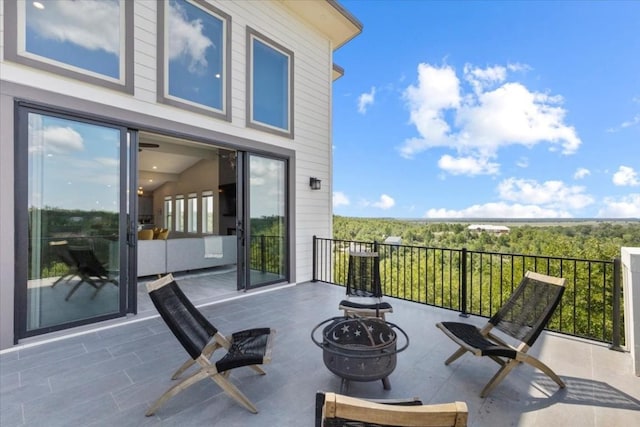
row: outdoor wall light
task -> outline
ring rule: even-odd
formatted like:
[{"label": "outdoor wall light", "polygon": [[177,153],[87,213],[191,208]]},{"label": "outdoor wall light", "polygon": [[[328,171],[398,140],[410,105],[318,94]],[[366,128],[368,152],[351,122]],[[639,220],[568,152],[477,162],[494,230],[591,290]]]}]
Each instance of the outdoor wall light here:
[{"label": "outdoor wall light", "polygon": [[315,177],[310,177],[309,185],[312,190],[320,190],[321,188],[321,180]]}]

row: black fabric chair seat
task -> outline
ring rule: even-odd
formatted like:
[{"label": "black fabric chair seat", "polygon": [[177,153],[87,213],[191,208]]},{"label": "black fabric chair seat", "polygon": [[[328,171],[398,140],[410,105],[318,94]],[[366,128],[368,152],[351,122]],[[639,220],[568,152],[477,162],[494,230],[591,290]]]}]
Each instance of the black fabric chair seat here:
[{"label": "black fabric chair seat", "polygon": [[272,332],[270,328],[258,328],[237,332],[232,334],[232,339],[231,346],[224,357],[215,363],[218,372],[223,372],[232,369],[244,366],[263,364],[265,355],[268,347],[270,336]]},{"label": "black fabric chair seat", "polygon": [[341,307],[345,307],[355,309],[360,309],[383,310],[392,310],[392,306],[386,302],[375,303],[371,304],[359,303],[352,300],[342,300],[339,305]]},{"label": "black fabric chair seat", "polygon": [[485,338],[474,325],[456,322],[441,322],[441,324],[445,329],[458,338],[475,349],[479,349],[482,356],[493,356],[504,357],[513,359],[516,357],[517,351],[509,347],[497,345],[493,342]]}]

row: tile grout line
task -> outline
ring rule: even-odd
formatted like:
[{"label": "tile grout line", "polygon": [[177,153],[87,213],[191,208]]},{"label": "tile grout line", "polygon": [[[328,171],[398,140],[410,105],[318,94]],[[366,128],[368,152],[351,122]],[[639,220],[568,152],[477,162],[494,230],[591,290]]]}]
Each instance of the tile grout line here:
[{"label": "tile grout line", "polygon": [[[93,333],[128,325],[160,317],[159,314],[153,314],[140,318],[136,318],[119,323],[95,328],[70,334],[52,338],[36,342],[19,345],[6,349],[0,351],[0,356],[25,349],[31,348],[46,344],[65,340],[71,338],[87,335]],[[296,286],[298,283],[289,283],[270,289],[266,289],[234,296],[226,298],[221,300],[204,303],[197,305],[196,307],[200,308],[223,303],[245,298],[250,296],[257,295]]]}]

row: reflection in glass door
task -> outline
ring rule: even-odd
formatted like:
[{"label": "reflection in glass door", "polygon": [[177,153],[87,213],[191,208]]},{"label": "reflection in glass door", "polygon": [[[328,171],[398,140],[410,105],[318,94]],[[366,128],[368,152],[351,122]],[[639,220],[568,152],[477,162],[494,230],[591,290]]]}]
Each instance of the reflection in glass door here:
[{"label": "reflection in glass door", "polygon": [[22,128],[19,143],[27,153],[22,155],[26,169],[27,188],[18,205],[19,224],[27,225],[18,228],[18,260],[25,260],[17,268],[19,304],[16,310],[23,313],[21,335],[33,335],[35,331],[53,330],[76,324],[86,323],[90,319],[114,317],[123,311],[124,303],[120,283],[121,237],[126,226],[121,211],[121,197],[126,180],[121,179],[127,141],[126,129],[69,119],[21,109]]},{"label": "reflection in glass door", "polygon": [[246,233],[246,254],[247,258],[246,267],[247,288],[250,288],[286,280],[288,255],[287,250],[287,176],[286,161],[249,154],[248,159],[248,209]]}]

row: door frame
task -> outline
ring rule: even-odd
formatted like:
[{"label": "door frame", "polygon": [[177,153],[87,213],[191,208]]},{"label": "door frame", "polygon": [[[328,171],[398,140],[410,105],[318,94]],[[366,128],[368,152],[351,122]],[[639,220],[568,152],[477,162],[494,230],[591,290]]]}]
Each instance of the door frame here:
[{"label": "door frame", "polygon": [[[283,145],[266,142],[260,138],[245,136],[236,129],[227,131],[226,123],[205,127],[196,125],[196,121],[177,121],[170,115],[159,112],[155,115],[147,113],[144,109],[126,108],[122,105],[116,104],[109,105],[95,100],[100,98],[72,95],[8,81],[3,82],[1,103],[6,109],[2,122],[3,126],[0,133],[9,140],[14,140],[14,145],[9,152],[13,152],[10,170],[11,175],[15,178],[15,170],[20,160],[19,150],[14,149],[17,130],[17,104],[55,112],[79,118],[93,118],[99,121],[115,124],[140,131],[148,131],[191,140],[198,142],[214,143],[230,150],[249,150],[253,152],[279,156],[288,160],[290,177],[296,177],[296,151]],[[5,301],[3,305],[4,309],[0,314],[0,319],[3,324],[2,334],[6,333],[7,341],[17,342],[17,302],[19,297],[15,295],[15,286],[10,286],[10,290],[6,287],[0,287],[0,297]],[[296,216],[294,199],[296,192],[296,179],[290,179],[288,185],[290,197],[289,212],[289,237],[288,242],[290,250],[289,273],[291,282],[296,282],[296,257],[292,254],[296,247],[296,234],[290,230],[296,230]],[[21,188],[21,182],[14,182],[11,191],[14,206],[10,206],[12,227],[16,225],[16,198]],[[13,251],[9,251],[3,261],[9,260],[11,266],[19,256],[17,237],[12,231]],[[15,267],[11,269],[10,279],[15,282],[17,273]]]},{"label": "door frame", "polygon": [[[14,206],[15,238],[14,242],[15,258],[14,313],[14,344],[18,343],[20,339],[125,316],[129,308],[127,294],[129,268],[128,263],[128,246],[122,244],[127,235],[127,210],[131,203],[128,199],[131,194],[128,164],[132,145],[128,141],[129,129],[121,124],[89,115],[71,113],[58,109],[26,101],[15,100],[14,105],[15,126],[14,131],[14,151],[15,155],[14,172],[15,189]],[[119,175],[119,197],[118,230],[120,244],[118,249],[119,267],[118,284],[119,288],[118,311],[54,325],[27,330],[27,295],[29,239],[28,174],[28,140],[28,116],[33,113],[120,130],[119,153],[120,166]]]},{"label": "door frame", "polygon": [[[238,190],[237,215],[238,255],[238,272],[237,289],[246,291],[282,282],[290,282],[292,275],[293,264],[291,253],[294,249],[292,236],[293,232],[291,225],[292,206],[291,197],[293,185],[291,178],[291,158],[274,154],[254,151],[237,151],[237,174]],[[283,244],[286,252],[283,259],[284,271],[283,277],[267,281],[254,285],[251,280],[251,220],[250,215],[251,211],[250,194],[250,156],[261,157],[267,159],[283,161],[285,169],[284,186],[283,190],[285,194],[284,219],[284,227],[286,235]]]}]

